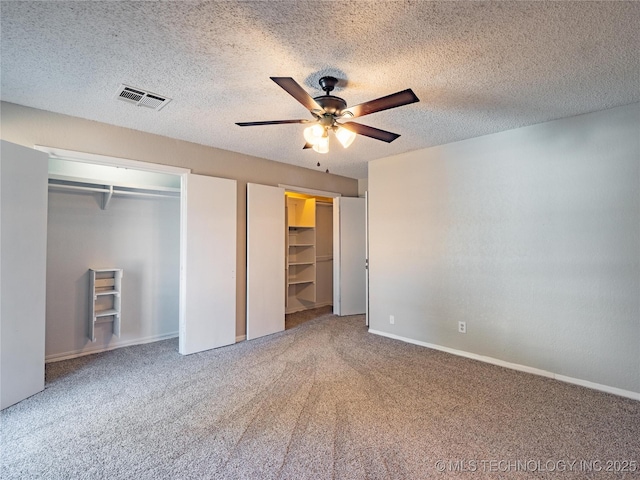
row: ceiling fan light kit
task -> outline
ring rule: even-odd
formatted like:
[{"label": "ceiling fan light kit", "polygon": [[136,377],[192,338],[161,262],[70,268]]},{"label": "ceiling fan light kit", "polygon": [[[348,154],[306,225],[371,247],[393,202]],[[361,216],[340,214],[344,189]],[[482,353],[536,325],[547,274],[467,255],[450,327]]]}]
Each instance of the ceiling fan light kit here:
[{"label": "ceiling fan light kit", "polygon": [[314,145],[313,145],[312,149],[317,152],[323,154],[325,154],[329,152],[329,139],[328,134],[327,136],[321,137],[318,142]]},{"label": "ceiling fan light kit", "polygon": [[356,137],[356,133],[351,131],[344,127],[338,126],[335,130],[336,137],[340,142],[344,148],[348,148],[352,144]]},{"label": "ceiling fan light kit", "polygon": [[317,144],[322,137],[326,133],[324,128],[319,124],[315,124],[311,126],[304,129],[303,134],[304,137],[307,142],[313,145]]},{"label": "ceiling fan light kit", "polygon": [[298,123],[303,124],[313,124],[304,129],[303,135],[306,142],[303,149],[312,149],[319,153],[329,153],[329,131],[333,131],[338,140],[344,148],[348,148],[353,142],[357,134],[365,136],[390,143],[401,135],[350,121],[339,124],[338,120],[354,118],[420,101],[411,89],[402,91],[348,108],[345,100],[331,94],[338,82],[337,78],[330,76],[320,77],[319,84],[326,94],[316,97],[312,97],[291,77],[269,77],[300,103],[307,108],[315,120],[284,120],[249,122],[237,122],[238,126],[251,126]]}]

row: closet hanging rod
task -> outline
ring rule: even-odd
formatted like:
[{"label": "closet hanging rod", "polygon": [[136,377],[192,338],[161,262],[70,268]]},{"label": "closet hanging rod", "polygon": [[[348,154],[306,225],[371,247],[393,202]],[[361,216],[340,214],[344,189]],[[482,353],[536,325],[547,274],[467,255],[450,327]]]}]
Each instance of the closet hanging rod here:
[{"label": "closet hanging rod", "polygon": [[162,193],[148,193],[144,192],[124,191],[114,189],[113,194],[116,195],[126,195],[146,197],[156,197],[169,198],[173,198],[180,199],[180,194]]},{"label": "closet hanging rod", "polygon": [[109,189],[94,187],[90,187],[70,185],[58,184],[49,183],[49,188],[71,190],[84,191],[104,193],[109,193]]},{"label": "closet hanging rod", "polygon": [[157,192],[180,192],[180,187],[173,187],[161,185],[142,184],[134,182],[122,181],[101,181],[94,178],[88,178],[50,173],[49,176],[49,182],[66,182],[61,184],[76,184],[93,185],[99,188],[107,188],[112,185],[115,188],[123,188],[141,190],[147,190]]},{"label": "closet hanging rod", "polygon": [[53,183],[49,183],[49,188],[59,189],[103,193],[103,194],[126,195],[145,197],[179,198],[180,198],[179,192],[153,193],[136,191],[122,190],[115,188],[111,190],[108,188],[91,187],[74,185],[61,184]]}]

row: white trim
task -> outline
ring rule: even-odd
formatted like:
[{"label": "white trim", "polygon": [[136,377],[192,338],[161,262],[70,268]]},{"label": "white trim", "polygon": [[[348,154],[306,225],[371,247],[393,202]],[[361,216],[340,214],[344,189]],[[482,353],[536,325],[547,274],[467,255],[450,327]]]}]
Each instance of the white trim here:
[{"label": "white trim", "polygon": [[242,335],[240,336],[236,336],[236,340],[235,338],[236,343],[238,343],[246,340],[246,335]]},{"label": "white trim", "polygon": [[585,380],[579,379],[558,374],[554,374],[554,379],[567,383],[573,384],[600,391],[640,401],[640,393],[625,390],[610,386],[599,384]]},{"label": "white trim", "polygon": [[341,197],[342,194],[334,192],[330,192],[318,190],[295,186],[283,184],[278,184],[278,187],[283,188],[287,191],[312,195],[326,197],[330,197],[334,198]]},{"label": "white trim", "polygon": [[34,149],[47,153],[50,156],[64,160],[102,165],[137,169],[151,172],[172,174],[179,175],[190,173],[191,169],[139,161],[115,157],[68,150],[45,146],[35,145]]},{"label": "white trim", "polygon": [[369,329],[369,333],[432,349],[441,351],[455,355],[515,370],[533,374],[580,386],[640,401],[640,392],[635,392],[621,389],[559,374],[536,368],[509,362],[491,357],[485,356],[451,348],[420,341],[381,331]]},{"label": "white trim", "polygon": [[97,353],[100,353],[130,346],[146,344],[178,337],[178,331],[166,334],[151,336],[118,343],[119,344],[112,345],[102,348],[87,350],[78,350],[49,355],[45,357],[45,363],[51,363],[80,357]]}]

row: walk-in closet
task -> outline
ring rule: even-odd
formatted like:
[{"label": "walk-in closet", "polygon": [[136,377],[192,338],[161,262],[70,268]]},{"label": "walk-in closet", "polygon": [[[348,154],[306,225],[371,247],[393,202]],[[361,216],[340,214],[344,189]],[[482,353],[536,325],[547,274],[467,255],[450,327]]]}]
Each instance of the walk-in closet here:
[{"label": "walk-in closet", "polygon": [[294,187],[277,187],[248,183],[247,188],[247,339],[250,340],[285,330],[285,316],[313,310],[319,307],[333,305],[333,313],[339,315],[363,314],[366,310],[366,215],[364,198],[345,197],[327,192],[312,191]]},{"label": "walk-in closet", "polygon": [[285,192],[287,228],[285,251],[286,284],[285,311],[288,314],[330,305],[333,303],[333,198],[316,196],[292,192]]}]

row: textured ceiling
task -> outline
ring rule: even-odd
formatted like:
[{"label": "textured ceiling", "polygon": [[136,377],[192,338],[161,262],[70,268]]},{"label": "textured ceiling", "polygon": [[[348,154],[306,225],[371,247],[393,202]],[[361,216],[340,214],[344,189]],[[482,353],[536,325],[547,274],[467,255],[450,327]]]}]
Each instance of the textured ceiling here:
[{"label": "textured ceiling", "polygon": [[[640,101],[640,2],[474,2],[313,1],[114,2],[14,1],[1,3],[1,96],[4,101],[85,118],[316,169],[319,160],[330,172],[356,178],[366,178],[368,160],[513,128]],[[289,75],[299,82],[313,97],[322,94],[316,81],[326,73],[340,78],[340,86],[333,92],[353,105],[411,87],[421,102],[359,118],[360,123],[402,134],[391,145],[361,136],[346,151],[334,141],[327,156],[303,149],[302,125],[237,127],[235,121],[311,118],[308,112],[268,77]],[[113,98],[121,82],[173,98],[161,111],[136,107]]]}]

